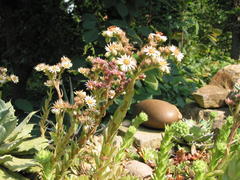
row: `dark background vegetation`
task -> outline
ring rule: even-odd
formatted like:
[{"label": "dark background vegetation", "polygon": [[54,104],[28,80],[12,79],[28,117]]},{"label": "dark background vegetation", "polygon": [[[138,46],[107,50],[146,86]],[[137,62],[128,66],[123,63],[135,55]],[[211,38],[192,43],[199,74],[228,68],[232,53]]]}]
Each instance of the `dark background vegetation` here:
[{"label": "dark background vegetation", "polygon": [[[186,57],[179,67],[173,66],[173,70],[171,74],[163,77],[163,80],[155,77],[153,72],[149,73],[149,77],[145,83],[138,83],[136,93],[135,100],[140,100],[145,98],[154,97],[166,100],[175,104],[180,107],[184,106],[193,90],[202,85],[208,82],[210,77],[220,68],[228,64],[236,63],[240,58],[240,0],[234,0],[122,0],[45,0],[17,0],[13,1],[7,0],[0,0],[0,66],[5,66],[12,72],[20,77],[20,83],[16,85],[9,84],[4,87],[4,99],[8,100],[11,99],[16,102],[22,102],[18,107],[26,111],[39,108],[42,101],[46,93],[46,89],[42,84],[45,78],[34,71],[33,67],[39,63],[43,62],[51,64],[58,62],[61,56],[65,55],[73,60],[74,68],[85,65],[85,58],[89,55],[94,55],[103,54],[105,44],[100,32],[110,25],[115,25],[119,26],[126,31],[132,41],[140,45],[145,41],[148,34],[155,31],[160,31],[167,35],[168,39],[167,43],[179,46]],[[82,78],[73,77],[75,88],[80,88]],[[66,74],[66,83],[68,83],[68,78],[72,74]]]}]

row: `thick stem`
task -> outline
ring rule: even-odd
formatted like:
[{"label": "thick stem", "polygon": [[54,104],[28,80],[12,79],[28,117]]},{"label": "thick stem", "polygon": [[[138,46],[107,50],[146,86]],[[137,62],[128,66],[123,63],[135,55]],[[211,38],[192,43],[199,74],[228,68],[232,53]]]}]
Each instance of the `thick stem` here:
[{"label": "thick stem", "polygon": [[124,97],[123,102],[117,109],[114,114],[112,120],[110,120],[104,141],[102,146],[102,150],[99,158],[103,160],[106,157],[109,159],[105,161],[101,161],[97,168],[97,172],[94,174],[93,178],[96,179],[100,179],[104,178],[104,174],[103,174],[105,169],[111,161],[111,155],[110,155],[112,152],[112,142],[117,133],[118,130],[121,124],[121,123],[126,115],[127,111],[131,104],[134,93],[134,86],[136,79],[137,76],[131,80],[126,89],[126,93]]},{"label": "thick stem", "polygon": [[50,88],[47,94],[48,94],[48,96],[44,103],[44,107],[42,109],[42,113],[43,113],[40,120],[39,125],[40,123],[40,128],[41,136],[44,137],[45,137],[46,129],[47,129],[46,122],[48,118],[50,111],[50,103],[52,99],[53,93],[53,89],[51,86]]}]

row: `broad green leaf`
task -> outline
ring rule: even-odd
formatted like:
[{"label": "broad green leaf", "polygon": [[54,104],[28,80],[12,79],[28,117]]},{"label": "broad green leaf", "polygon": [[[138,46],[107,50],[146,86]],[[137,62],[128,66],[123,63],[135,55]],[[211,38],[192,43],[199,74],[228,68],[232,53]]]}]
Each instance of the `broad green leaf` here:
[{"label": "broad green leaf", "polygon": [[0,179],[3,180],[28,180],[28,178],[26,178],[19,174],[15,172],[12,172],[3,168],[0,167]]},{"label": "broad green leaf", "polygon": [[0,123],[4,123],[6,119],[5,116],[9,113],[9,109],[5,108],[3,109],[1,109],[0,114]]},{"label": "broad green leaf", "polygon": [[96,16],[93,14],[85,13],[87,14],[83,14],[82,19],[83,17],[83,21],[97,21]]},{"label": "broad green leaf", "polygon": [[25,112],[29,112],[33,111],[33,107],[31,103],[32,102],[27,101],[29,100],[23,99],[17,99],[15,102],[16,107],[19,109],[24,111]]},{"label": "broad green leaf", "polygon": [[98,37],[99,31],[97,29],[93,29],[88,31],[87,31],[83,33],[83,38],[86,43],[89,43],[94,41],[98,39]]},{"label": "broad green leaf", "polygon": [[13,140],[14,139],[18,136],[18,134],[22,132],[31,118],[37,111],[34,111],[32,112],[19,124],[9,136],[7,139],[9,141]]},{"label": "broad green leaf", "polygon": [[15,111],[10,101],[6,103],[5,102],[1,100],[0,116],[0,124],[2,124],[2,123],[10,121],[15,120],[17,119],[15,115],[14,116]]},{"label": "broad green leaf", "polygon": [[12,156],[10,155],[3,155],[5,156],[0,156],[0,164],[1,164],[12,159]]},{"label": "broad green leaf", "polygon": [[12,171],[19,172],[19,171],[27,169],[31,167],[39,165],[37,162],[32,159],[28,159],[20,158],[13,157],[12,160],[8,161],[4,163],[3,163],[5,167],[6,167]]},{"label": "broad green leaf", "polygon": [[12,142],[8,143],[3,143],[5,144],[0,145],[0,155],[3,154],[5,154],[12,151],[13,150],[26,139],[19,139],[17,140],[16,140]]},{"label": "broad green leaf", "polygon": [[123,17],[123,18],[127,16],[128,14],[128,9],[125,4],[124,4],[121,2],[120,2],[115,6],[117,10],[121,17]]},{"label": "broad green leaf", "polygon": [[137,31],[144,36],[146,36],[146,37],[152,32],[150,28],[146,26],[141,27],[137,28]]},{"label": "broad green leaf", "polygon": [[117,19],[109,21],[111,24],[119,27],[124,28],[128,27],[128,25],[125,21],[121,20],[118,20]]},{"label": "broad green leaf", "polygon": [[96,21],[84,21],[83,24],[82,24],[84,29],[88,29],[89,30],[94,29],[96,25]]},{"label": "broad green leaf", "polygon": [[[3,128],[4,127],[6,132],[4,133],[5,132],[1,130],[1,127],[0,129],[0,133],[1,131],[0,136],[0,143],[5,140],[8,136],[9,135],[11,134],[14,129],[15,128],[16,128],[17,123],[17,119],[15,120],[13,120],[3,124]],[[1,138],[1,135],[3,135],[4,134],[5,138],[4,136],[2,140]]]},{"label": "broad green leaf", "polygon": [[35,124],[29,124],[25,125],[26,126],[22,129],[21,133],[20,131],[16,137],[16,139],[26,138],[29,137],[30,134],[33,129],[34,125]]},{"label": "broad green leaf", "polygon": [[0,126],[0,143],[5,139],[6,135],[6,131],[5,126],[4,128],[1,124]]},{"label": "broad green leaf", "polygon": [[157,90],[158,89],[158,85],[159,85],[158,81],[155,75],[153,74],[147,74],[147,76],[145,80],[145,82],[148,86],[154,90]]},{"label": "broad green leaf", "polygon": [[47,147],[48,145],[48,141],[47,139],[42,137],[37,137],[39,138],[35,138],[33,139],[27,140],[21,143],[14,152],[11,153],[13,154],[31,154],[39,151]]}]

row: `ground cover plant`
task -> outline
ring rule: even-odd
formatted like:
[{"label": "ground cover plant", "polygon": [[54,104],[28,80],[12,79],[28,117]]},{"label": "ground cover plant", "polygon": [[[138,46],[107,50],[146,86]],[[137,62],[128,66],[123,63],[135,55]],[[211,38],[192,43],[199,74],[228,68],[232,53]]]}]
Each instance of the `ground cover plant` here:
[{"label": "ground cover plant", "polygon": [[[88,63],[86,67],[80,67],[77,71],[71,70],[71,73],[84,75],[87,79],[85,86],[78,90],[71,90],[69,99],[65,98],[65,92],[62,81],[64,72],[69,70],[73,65],[70,59],[63,56],[58,64],[52,65],[42,63],[35,66],[35,70],[44,74],[47,78],[44,85],[48,87],[47,97],[42,108],[39,123],[41,136],[38,140],[39,149],[35,144],[35,139],[31,139],[30,133],[33,126],[26,123],[35,112],[31,113],[18,127],[5,125],[9,123],[16,125],[16,121],[11,104],[3,101],[0,113],[2,125],[0,126],[6,134],[2,134],[3,142],[2,146],[10,150],[2,152],[16,154],[23,148],[16,142],[27,143],[31,142],[34,146],[23,150],[29,158],[34,149],[35,159],[31,159],[31,163],[23,161],[22,168],[13,168],[8,160],[17,161],[10,155],[1,154],[0,168],[20,171],[22,177],[27,169],[30,173],[37,173],[36,178],[50,180],[73,179],[138,179],[125,171],[124,164],[130,157],[127,150],[132,144],[134,134],[139,125],[149,117],[144,113],[140,113],[133,121],[119,146],[116,139],[118,130],[130,107],[134,96],[136,84],[147,79],[146,73],[154,69],[159,79],[165,74],[171,72],[170,63],[179,64],[184,56],[176,46],[164,44],[167,38],[162,32],[150,33],[145,44],[141,46],[131,42],[124,31],[116,26],[111,26],[102,33],[107,43],[105,47],[106,53],[99,57],[88,56]],[[156,180],[171,179],[226,179],[231,176],[232,166],[237,163],[234,158],[239,152],[239,142],[238,135],[240,103],[238,99],[240,89],[238,82],[226,101],[229,105],[232,115],[226,121],[214,140],[212,128],[206,121],[196,122],[192,120],[181,121],[165,128],[165,133],[159,150],[140,150],[138,156],[155,169],[151,178]],[[96,134],[108,110],[116,98],[123,99],[109,119],[105,129],[101,132],[104,138],[96,140]],[[7,76],[6,70],[2,67],[1,76],[4,83],[10,80],[17,82],[17,77],[13,75]],[[20,132],[9,139],[9,126],[14,133],[20,126],[22,131],[24,126],[28,130],[26,134]],[[8,174],[4,172],[4,176],[11,177],[16,179],[15,175]],[[54,114],[54,119],[49,121],[50,114]],[[48,147],[45,146],[48,138]],[[11,115],[12,119],[7,117]],[[152,81],[148,79],[148,83]]]}]

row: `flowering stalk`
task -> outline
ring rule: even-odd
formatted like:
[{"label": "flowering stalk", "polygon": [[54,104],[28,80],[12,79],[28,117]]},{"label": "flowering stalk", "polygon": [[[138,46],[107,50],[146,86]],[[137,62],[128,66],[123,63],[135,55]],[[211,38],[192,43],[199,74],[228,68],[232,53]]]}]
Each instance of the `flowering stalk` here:
[{"label": "flowering stalk", "polygon": [[[69,59],[65,57],[61,58],[61,63],[51,66],[44,64],[40,64],[34,68],[38,71],[43,71],[48,77],[48,81],[44,84],[55,89],[59,99],[53,104],[52,111],[56,116],[56,121],[55,132],[52,132],[51,135],[54,141],[54,152],[52,161],[54,165],[56,175],[56,179],[64,179],[64,174],[71,165],[73,159],[79,155],[79,152],[84,149],[87,144],[96,131],[106,113],[107,110],[115,98],[124,95],[123,103],[117,109],[109,123],[100,152],[97,156],[96,171],[93,176],[94,179],[100,179],[105,178],[104,175],[116,152],[112,145],[118,130],[131,104],[134,93],[134,85],[137,80],[143,80],[145,77],[144,73],[149,70],[157,68],[162,72],[169,73],[170,69],[167,58],[172,55],[179,63],[184,55],[174,46],[169,46],[163,47],[159,45],[167,40],[166,36],[159,32],[150,34],[148,38],[148,44],[136,52],[134,47],[121,29],[115,26],[112,26],[102,33],[110,43],[105,47],[106,51],[105,55],[106,59],[91,57],[86,58],[92,64],[92,68],[79,68],[78,71],[89,79],[86,83],[87,92],[81,91],[75,91],[74,103],[70,104],[62,99],[63,94],[60,88],[61,75],[65,69],[69,69],[72,65]],[[71,118],[71,126],[67,131],[63,126],[63,118],[67,112]],[[79,138],[74,137],[75,127],[81,123],[81,134]],[[72,149],[71,144],[76,144]]]},{"label": "flowering stalk", "polygon": [[53,93],[53,89],[54,88],[50,87],[47,94],[47,98],[45,100],[44,105],[42,109],[42,113],[41,118],[39,123],[40,127],[41,136],[44,137],[45,137],[46,130],[47,128],[47,124],[46,124],[50,111],[50,104],[52,99]]}]

